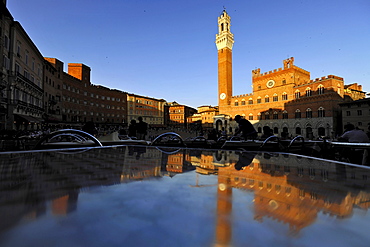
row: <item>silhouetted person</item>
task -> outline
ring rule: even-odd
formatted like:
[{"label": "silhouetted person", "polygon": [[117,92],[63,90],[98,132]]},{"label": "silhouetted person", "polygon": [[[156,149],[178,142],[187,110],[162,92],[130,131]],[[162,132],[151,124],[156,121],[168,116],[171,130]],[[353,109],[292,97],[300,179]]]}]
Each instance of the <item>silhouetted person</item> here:
[{"label": "silhouetted person", "polygon": [[248,166],[251,164],[256,154],[254,153],[247,152],[243,152],[239,154],[239,159],[235,165],[236,166],[234,166],[236,170],[241,170],[243,167]]},{"label": "silhouetted person", "polygon": [[290,139],[289,138],[289,133],[284,131],[282,133],[281,131],[281,136],[282,140]]},{"label": "silhouetted person", "polygon": [[241,136],[245,138],[243,139],[247,139],[250,138],[254,140],[256,138],[257,134],[257,133],[252,124],[247,120],[238,115],[235,116],[235,121],[237,122],[239,126],[237,131],[236,131],[235,135],[237,135],[242,132]]},{"label": "silhouetted person", "polygon": [[345,141],[357,143],[368,143],[369,141],[369,139],[364,131],[357,129],[354,128],[356,127],[352,124],[348,124],[344,126],[345,130],[343,134],[338,138],[338,140],[343,141]]},{"label": "silhouetted person", "polygon": [[210,130],[208,134],[208,138],[206,139],[211,140],[217,141],[218,137],[217,134],[217,130],[215,129],[211,129],[213,130]]},{"label": "silhouetted person", "polygon": [[[348,124],[344,126],[345,130],[343,134],[337,139],[340,141],[347,141],[353,143],[368,143],[370,142],[368,137],[364,131],[354,128],[356,127],[352,124]],[[343,157],[348,158],[351,163],[368,165],[368,152],[367,150],[357,149],[354,148],[350,149],[346,148],[348,149],[345,149],[340,152]]]},{"label": "silhouetted person", "polygon": [[128,129],[128,136],[132,138],[132,137],[136,138],[137,136],[137,125],[136,120],[132,119],[130,122]]},{"label": "silhouetted person", "polygon": [[147,123],[143,121],[142,117],[138,117],[138,121],[136,130],[137,132],[137,138],[141,140],[145,140],[145,138],[147,134],[148,125]]},{"label": "silhouetted person", "polygon": [[95,122],[90,121],[89,122],[85,122],[87,123],[82,127],[82,131],[86,132],[94,136],[97,136],[98,132],[98,131],[94,123]]},{"label": "silhouetted person", "polygon": [[262,140],[266,139],[271,136],[273,135],[272,130],[269,126],[264,126],[263,129],[263,133],[261,137]]}]

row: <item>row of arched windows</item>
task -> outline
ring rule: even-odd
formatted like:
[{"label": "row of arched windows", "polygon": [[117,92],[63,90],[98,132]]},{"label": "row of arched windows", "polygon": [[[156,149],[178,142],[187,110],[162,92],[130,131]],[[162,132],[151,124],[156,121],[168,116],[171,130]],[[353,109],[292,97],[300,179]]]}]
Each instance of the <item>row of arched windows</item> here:
[{"label": "row of arched windows", "polygon": [[[275,111],[271,114],[270,112],[260,113],[257,114],[257,115],[255,119],[252,113],[249,114],[247,119],[250,120],[260,120],[279,119],[288,119],[289,117],[289,113],[285,110],[280,113],[280,114],[276,111]],[[304,118],[321,117],[325,117],[325,110],[323,107],[319,107],[317,111],[317,115],[313,117],[313,112],[311,108],[307,108],[304,115],[302,115],[302,113],[299,108],[296,110],[294,114],[294,118],[298,119],[304,117]],[[244,117],[246,116],[243,113]]]},{"label": "row of arched windows", "polygon": [[[317,91],[319,95],[324,94],[324,87],[321,83],[317,88]],[[305,91],[305,96],[308,97],[312,96],[312,89],[309,87],[307,87]],[[298,100],[301,96],[301,92],[297,89],[294,94],[294,98]],[[279,97],[278,94],[275,93],[272,97],[272,101],[275,102],[279,101]],[[284,100],[288,100],[288,95],[285,91],[281,96],[281,100],[286,101]],[[270,96],[268,95],[267,94],[264,98],[264,103],[269,103],[270,101]],[[263,101],[261,97],[259,96],[256,101],[257,104],[259,104]],[[251,98],[249,98],[247,102],[248,102],[248,105],[252,105],[253,103],[253,99]],[[240,104],[241,105],[246,105],[246,101],[243,99]],[[239,102],[237,99],[234,103],[235,106],[239,106]],[[338,85],[338,93],[340,93],[340,85]]]}]

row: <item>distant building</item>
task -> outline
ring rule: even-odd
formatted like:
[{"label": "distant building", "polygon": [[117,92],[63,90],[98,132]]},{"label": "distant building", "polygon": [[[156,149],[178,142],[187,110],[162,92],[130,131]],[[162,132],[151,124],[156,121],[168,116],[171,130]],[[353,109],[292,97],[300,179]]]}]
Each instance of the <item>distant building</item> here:
[{"label": "distant building", "polygon": [[98,85],[91,84],[90,79],[90,67],[83,64],[71,63],[68,66],[68,73],[63,73],[63,85],[62,89],[63,97],[62,122],[73,124],[82,124],[89,121],[92,121],[98,124],[113,125],[121,125],[127,122],[127,93],[119,90],[113,89]]},{"label": "distant building", "polygon": [[44,114],[43,118],[45,119],[45,123],[58,123],[62,121],[62,111],[63,107],[62,102],[62,97],[63,75],[63,66],[64,66],[62,62],[54,58],[45,58],[44,65],[44,75],[43,73],[44,79],[44,110]]},{"label": "distant building", "polygon": [[218,112],[218,107],[208,106],[201,106],[197,108],[197,113],[196,113],[193,115],[188,117],[188,124],[200,123],[203,129],[209,129],[213,128],[214,116],[218,115],[219,111]]},{"label": "distant building", "polygon": [[350,102],[342,103],[340,105],[342,116],[343,121],[343,125],[350,123],[356,126],[357,128],[362,129],[366,131],[368,128],[368,124],[370,124],[370,98],[364,98],[366,99],[362,99]]},{"label": "distant building", "polygon": [[140,117],[142,117],[144,122],[148,123],[150,127],[156,127],[161,128],[165,126],[165,107],[166,101],[163,99],[157,99],[130,93],[127,94],[128,108],[128,121],[129,123],[132,119],[136,120]]},{"label": "distant building", "polygon": [[176,102],[169,102],[168,105],[169,116],[168,125],[172,127],[187,128],[188,122],[187,123],[188,118],[198,112],[197,111],[197,110],[191,107],[179,104]]},{"label": "distant building", "polygon": [[219,130],[223,127],[227,130],[235,131],[236,125],[235,121],[231,121],[236,115],[240,115],[249,120],[260,133],[264,126],[269,126],[273,131],[275,135],[279,135],[283,130],[291,135],[302,135],[310,139],[319,136],[330,136],[341,131],[342,127],[341,112],[338,104],[364,98],[366,93],[362,91],[362,86],[355,84],[345,85],[342,77],[331,75],[311,80],[309,72],[294,65],[294,57],[283,60],[283,67],[262,74],[259,68],[252,71],[252,81],[253,93],[234,96],[232,92],[232,49],[234,41],[234,37],[230,30],[230,17],[225,10],[218,18],[218,33],[216,37],[216,44],[218,52],[218,91],[219,115],[214,117],[214,126]]}]

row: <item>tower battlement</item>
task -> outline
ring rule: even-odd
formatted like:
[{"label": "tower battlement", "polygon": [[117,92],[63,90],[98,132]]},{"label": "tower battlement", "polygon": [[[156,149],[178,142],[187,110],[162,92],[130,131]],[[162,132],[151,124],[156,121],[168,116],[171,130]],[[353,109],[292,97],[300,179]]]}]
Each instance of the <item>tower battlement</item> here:
[{"label": "tower battlement", "polygon": [[254,70],[252,70],[252,77],[260,77],[268,75],[285,70],[287,70],[293,68],[303,74],[305,74],[309,75],[311,74],[307,71],[301,68],[294,65],[294,57],[291,57],[291,58],[283,60],[283,63],[284,67],[268,71],[268,72],[261,73],[260,67]]},{"label": "tower battlement", "polygon": [[318,78],[313,79],[308,82],[311,83],[323,81],[329,79],[335,79],[343,81],[345,80],[341,77],[333,75],[327,75],[329,76],[325,76]]}]

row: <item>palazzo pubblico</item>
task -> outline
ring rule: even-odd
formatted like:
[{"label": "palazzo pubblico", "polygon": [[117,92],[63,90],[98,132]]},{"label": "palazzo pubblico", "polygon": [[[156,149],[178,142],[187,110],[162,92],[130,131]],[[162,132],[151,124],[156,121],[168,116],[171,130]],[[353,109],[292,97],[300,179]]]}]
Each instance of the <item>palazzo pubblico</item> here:
[{"label": "palazzo pubblico", "polygon": [[263,126],[269,126],[273,131],[275,135],[280,135],[283,131],[292,136],[301,135],[307,138],[312,139],[321,136],[334,137],[343,131],[339,104],[365,98],[365,94],[362,90],[362,86],[356,83],[345,86],[343,78],[333,75],[329,75],[314,79],[310,79],[310,72],[295,66],[293,57],[283,60],[283,67],[270,71],[261,73],[260,67],[252,71],[252,93],[240,95],[232,95],[232,52],[234,37],[230,30],[230,17],[225,10],[218,18],[218,34],[216,34],[216,44],[218,52],[218,95],[219,115],[214,117],[214,127],[219,130],[223,128],[229,132],[235,131],[236,125],[233,119],[236,115],[240,115],[250,121],[261,134]]}]

